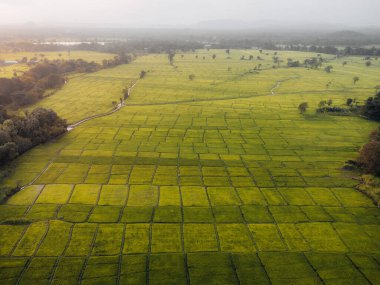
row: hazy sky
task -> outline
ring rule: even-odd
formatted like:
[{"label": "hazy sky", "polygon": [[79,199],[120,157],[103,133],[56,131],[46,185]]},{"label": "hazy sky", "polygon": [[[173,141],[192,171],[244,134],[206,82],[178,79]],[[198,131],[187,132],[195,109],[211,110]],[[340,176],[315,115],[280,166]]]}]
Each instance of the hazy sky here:
[{"label": "hazy sky", "polygon": [[272,20],[291,23],[298,22],[340,24],[353,26],[380,25],[380,0],[0,0],[0,23],[23,23],[32,21],[37,22],[74,23],[120,24],[124,27],[152,27],[166,25],[184,26],[194,24],[201,21],[225,19],[233,20],[252,21]]}]

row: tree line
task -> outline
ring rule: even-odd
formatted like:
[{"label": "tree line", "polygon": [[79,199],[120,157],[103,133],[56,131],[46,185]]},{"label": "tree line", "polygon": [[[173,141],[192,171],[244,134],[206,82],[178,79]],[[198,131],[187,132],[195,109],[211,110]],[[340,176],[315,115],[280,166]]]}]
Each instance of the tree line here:
[{"label": "tree line", "polygon": [[30,112],[26,112],[24,116],[15,116],[9,115],[4,107],[0,107],[0,167],[8,163],[21,154],[33,147],[39,144],[44,143],[61,135],[66,132],[67,125],[66,120],[60,118],[53,110],[49,110],[42,108],[37,108]]},{"label": "tree line", "polygon": [[46,59],[38,63],[33,67],[18,77],[16,73],[13,78],[0,78],[0,105],[4,106],[8,106],[16,109],[22,106],[33,104],[42,99],[46,91],[52,89],[57,89],[63,86],[68,81],[67,74],[72,73],[89,73],[97,71],[103,68],[107,68],[112,67],[132,61],[132,57],[128,55],[117,55],[113,59],[105,60],[104,59],[102,65],[94,62],[88,62],[81,59],[71,60],[48,60]]}]

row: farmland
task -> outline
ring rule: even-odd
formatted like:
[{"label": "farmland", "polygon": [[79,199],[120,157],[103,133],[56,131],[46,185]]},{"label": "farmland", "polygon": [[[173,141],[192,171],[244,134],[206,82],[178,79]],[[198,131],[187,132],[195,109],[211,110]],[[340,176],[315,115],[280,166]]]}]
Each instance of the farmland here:
[{"label": "farmland", "polygon": [[[112,103],[122,96],[122,88],[137,80],[125,107],[111,115],[86,122],[55,141],[35,148],[17,159],[15,172],[2,183],[9,185],[28,185],[0,207],[0,278],[3,284],[186,284],[376,284],[380,281],[380,211],[372,201],[354,188],[358,181],[352,179],[352,173],[341,170],[345,161],[356,157],[359,147],[367,141],[368,135],[378,124],[353,116],[332,116],[314,113],[319,101],[332,99],[334,105],[342,106],[349,97],[361,102],[374,94],[374,87],[380,83],[380,63],[376,61],[368,68],[360,57],[336,59],[331,55],[322,55],[333,68],[330,74],[321,69],[285,68],[288,58],[301,61],[317,54],[294,52],[278,52],[278,57],[284,61],[278,68],[273,68],[273,51],[232,50],[230,56],[223,50],[199,50],[193,53],[177,54],[173,65],[169,64],[167,55],[153,54],[138,57],[133,63],[78,76],[73,76],[63,88],[34,106],[51,107],[70,122],[112,109]],[[302,102],[308,102],[310,108],[304,115],[299,114],[297,107]],[[138,79],[141,69],[148,72],[144,79]],[[240,60],[243,55],[247,58],[253,54],[253,60]],[[361,79],[354,85],[353,76]],[[260,64],[260,71],[251,71]]]}]

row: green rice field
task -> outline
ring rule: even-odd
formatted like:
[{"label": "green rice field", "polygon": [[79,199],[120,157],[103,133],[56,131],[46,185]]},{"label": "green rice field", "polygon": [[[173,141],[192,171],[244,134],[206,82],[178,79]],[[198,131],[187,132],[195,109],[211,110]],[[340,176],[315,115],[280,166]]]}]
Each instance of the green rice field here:
[{"label": "green rice field", "polygon": [[[88,121],[53,142],[38,146],[17,159],[15,172],[4,181],[4,185],[28,185],[0,207],[0,284],[328,284],[380,284],[380,211],[371,200],[354,188],[358,183],[350,172],[341,170],[345,161],[355,158],[360,147],[377,124],[358,117],[315,114],[319,101],[332,99],[334,105],[342,106],[349,97],[361,102],[373,95],[375,86],[380,84],[380,62],[374,61],[370,68],[360,57],[336,59],[331,55],[322,55],[333,67],[332,73],[326,73],[323,69],[286,68],[287,58],[302,61],[317,54],[279,51],[278,56],[284,61],[279,68],[272,69],[274,51],[232,50],[229,56],[224,50],[199,50],[193,53],[177,54],[172,67],[166,55],[155,54],[138,57],[133,63],[72,78],[61,90],[40,102],[37,106],[49,107],[71,122],[112,109],[112,102],[122,96],[122,89],[138,78],[141,70],[148,71],[145,78],[139,79],[124,107],[112,115]],[[297,107],[302,102],[308,102],[310,108],[304,115],[299,114]],[[254,60],[240,60],[242,55],[254,55]],[[261,72],[248,72],[261,63]],[[353,85],[353,76],[361,79]]]}]

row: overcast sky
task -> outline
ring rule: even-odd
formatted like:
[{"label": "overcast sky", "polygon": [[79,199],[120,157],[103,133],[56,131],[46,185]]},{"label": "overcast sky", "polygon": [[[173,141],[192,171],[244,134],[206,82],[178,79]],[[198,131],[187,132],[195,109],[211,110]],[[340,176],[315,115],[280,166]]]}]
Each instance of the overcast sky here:
[{"label": "overcast sky", "polygon": [[90,23],[114,25],[119,24],[124,27],[153,27],[169,25],[180,26],[190,25],[203,21],[226,19],[230,20],[253,21],[275,21],[291,23],[299,22],[312,23],[337,24],[352,26],[367,26],[380,25],[380,0],[0,0],[0,24],[35,22],[44,23],[48,22],[77,24]]}]

